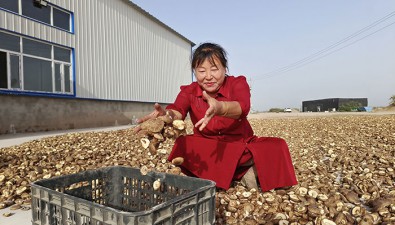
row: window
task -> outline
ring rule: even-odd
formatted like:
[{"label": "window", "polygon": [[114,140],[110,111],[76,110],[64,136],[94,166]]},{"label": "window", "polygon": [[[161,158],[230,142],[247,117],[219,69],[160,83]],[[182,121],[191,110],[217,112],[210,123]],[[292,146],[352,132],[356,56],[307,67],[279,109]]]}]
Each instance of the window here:
[{"label": "window", "polygon": [[11,51],[20,52],[20,39],[18,36],[12,35],[2,32],[0,32],[0,49],[10,50]]},{"label": "window", "polygon": [[[70,83],[71,82],[70,75],[70,65],[55,63],[55,91],[58,92],[64,92],[68,93],[71,92]],[[64,84],[64,86],[61,85]]]},{"label": "window", "polygon": [[[0,8],[11,11],[17,14],[25,16],[46,24],[50,25],[54,27],[69,31],[72,31],[72,22],[71,17],[72,19],[71,13],[58,7],[55,5],[44,0],[41,0],[46,4],[41,4],[40,1],[32,0],[0,0]],[[19,7],[21,10],[20,12]]]},{"label": "window", "polygon": [[0,88],[6,88],[8,87],[7,70],[7,53],[5,52],[1,52],[0,50]]},{"label": "window", "polygon": [[41,42],[30,40],[32,39],[27,39],[23,38],[23,53],[47,58],[51,58],[51,45],[45,44]]},{"label": "window", "polygon": [[64,65],[64,79],[65,83],[64,81],[65,86],[64,88],[64,92],[68,93],[72,92],[71,87],[72,80],[71,77],[71,72],[70,65]]},{"label": "window", "polygon": [[[0,51],[0,88],[4,88],[7,89],[9,85],[11,89],[19,89],[20,87],[20,56],[16,54],[9,54],[5,52]],[[7,75],[10,74],[10,76]]]},{"label": "window", "polygon": [[18,0],[1,0],[0,3],[0,7],[11,11],[17,13],[18,13]]},{"label": "window", "polygon": [[57,92],[61,92],[62,88],[61,89],[62,79],[61,68],[61,64],[57,64],[56,62],[55,67],[55,91]]},{"label": "window", "polygon": [[[68,94],[73,93],[72,67],[71,60],[72,53],[71,49],[54,45],[0,31],[0,89],[29,91]],[[21,43],[23,47],[20,47]]]},{"label": "window", "polygon": [[21,82],[20,73],[20,56],[15,54],[10,54],[10,72],[11,82],[10,84],[12,89],[19,89],[21,88],[20,84],[21,86],[20,80]]},{"label": "window", "polygon": [[22,15],[29,17],[48,24],[51,24],[51,7],[46,6],[42,6],[36,3],[32,0],[22,0]]},{"label": "window", "polygon": [[24,89],[26,90],[37,91],[52,92],[52,79],[51,62],[44,60],[23,56],[24,78]]},{"label": "window", "polygon": [[54,56],[55,60],[57,60],[66,62],[70,62],[70,50],[68,49],[58,47],[54,47]]},{"label": "window", "polygon": [[53,8],[53,26],[64,29],[65,30],[70,30],[70,14],[66,12],[56,8]]}]

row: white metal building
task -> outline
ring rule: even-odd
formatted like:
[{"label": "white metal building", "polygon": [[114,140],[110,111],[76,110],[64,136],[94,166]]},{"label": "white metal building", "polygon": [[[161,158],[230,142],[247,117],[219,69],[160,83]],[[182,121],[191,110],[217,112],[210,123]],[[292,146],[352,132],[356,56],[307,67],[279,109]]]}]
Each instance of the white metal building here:
[{"label": "white metal building", "polygon": [[[15,101],[27,102],[36,101],[39,97],[42,104],[47,99],[52,104],[64,107],[73,113],[66,115],[64,111],[57,116],[78,117],[78,111],[75,102],[70,106],[70,100],[84,100],[84,105],[89,106],[89,100],[111,101],[119,103],[137,103],[123,111],[147,111],[136,108],[138,103],[172,103],[179,91],[179,86],[192,82],[192,73],[190,67],[190,59],[193,43],[130,1],[121,0],[0,0],[0,98],[4,103],[9,102],[14,103],[10,105],[2,105],[0,111],[3,117],[0,121],[0,126],[8,127],[7,122],[13,119],[18,123],[16,111],[20,111],[20,116],[23,121],[23,109],[32,112],[30,108],[24,108],[19,105],[7,119],[7,110],[15,106]],[[95,102],[94,111],[103,110]],[[9,97],[30,97],[27,99],[9,99]],[[68,121],[69,127],[77,127],[72,121]],[[44,127],[44,129],[62,129],[62,127]],[[84,126],[95,126],[88,123]]]}]

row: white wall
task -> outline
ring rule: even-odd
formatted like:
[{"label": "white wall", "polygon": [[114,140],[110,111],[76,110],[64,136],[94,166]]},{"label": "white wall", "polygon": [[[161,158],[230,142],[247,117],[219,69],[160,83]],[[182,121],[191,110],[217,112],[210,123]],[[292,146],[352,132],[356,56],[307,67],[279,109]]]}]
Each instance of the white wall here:
[{"label": "white wall", "polygon": [[142,102],[158,102],[169,103],[173,101],[179,91],[179,86],[190,83],[192,79],[190,67],[190,56],[193,43],[131,3],[125,0],[50,0],[50,2],[74,13],[74,34],[57,29],[5,11],[0,11],[0,28],[68,47],[75,48],[75,69],[76,97],[109,100],[137,101]]}]

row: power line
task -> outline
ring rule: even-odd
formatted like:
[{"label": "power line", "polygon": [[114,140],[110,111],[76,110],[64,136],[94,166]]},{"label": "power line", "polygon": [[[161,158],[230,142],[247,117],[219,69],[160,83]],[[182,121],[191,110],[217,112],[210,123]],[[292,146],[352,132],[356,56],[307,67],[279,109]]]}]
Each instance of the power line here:
[{"label": "power line", "polygon": [[280,68],[268,73],[264,74],[263,76],[275,73],[280,73],[285,71],[286,72],[290,70],[289,68],[296,66],[301,67],[297,65],[300,64],[308,60],[326,52],[334,48],[356,36],[368,30],[382,22],[386,20],[395,15],[395,11],[391,13],[375,22],[370,25],[365,27],[351,35],[335,43],[328,47],[298,61],[287,66]]},{"label": "power line", "polygon": [[[296,69],[302,67],[307,64],[311,63],[329,55],[336,52],[341,50],[355,43],[372,35],[394,24],[395,24],[395,22],[391,22],[393,23],[386,25],[388,26],[382,27],[382,28],[359,39],[355,40],[355,41],[344,46],[338,49],[334,50],[333,51],[319,57],[305,63],[291,69],[284,71],[283,73]],[[280,73],[265,77],[263,79],[272,77],[281,74],[278,74]]]},{"label": "power line", "polygon": [[394,22],[379,29],[355,41],[340,48],[330,52],[326,54],[323,54],[346,42],[355,37],[365,32],[394,16],[395,16],[395,11],[394,11],[384,17],[365,27],[343,39],[317,52],[309,56],[295,62],[289,65],[279,68],[267,73],[263,74],[264,77],[257,78],[256,80],[264,79],[272,77],[301,67],[307,64],[311,63],[329,55],[353,44],[384,29],[394,24]]}]

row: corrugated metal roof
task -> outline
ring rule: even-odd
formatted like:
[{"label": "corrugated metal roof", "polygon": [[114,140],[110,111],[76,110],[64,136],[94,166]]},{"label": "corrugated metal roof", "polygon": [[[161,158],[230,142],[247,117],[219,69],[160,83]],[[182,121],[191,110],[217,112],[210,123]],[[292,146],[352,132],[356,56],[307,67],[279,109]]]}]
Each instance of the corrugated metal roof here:
[{"label": "corrugated metal roof", "polygon": [[167,29],[179,36],[183,39],[191,43],[192,47],[195,46],[195,43],[190,40],[176,31],[172,28],[165,24],[161,21],[146,11],[136,4],[129,0],[122,0],[126,2],[127,2],[131,5],[136,9],[150,18],[154,21],[156,22]]}]

